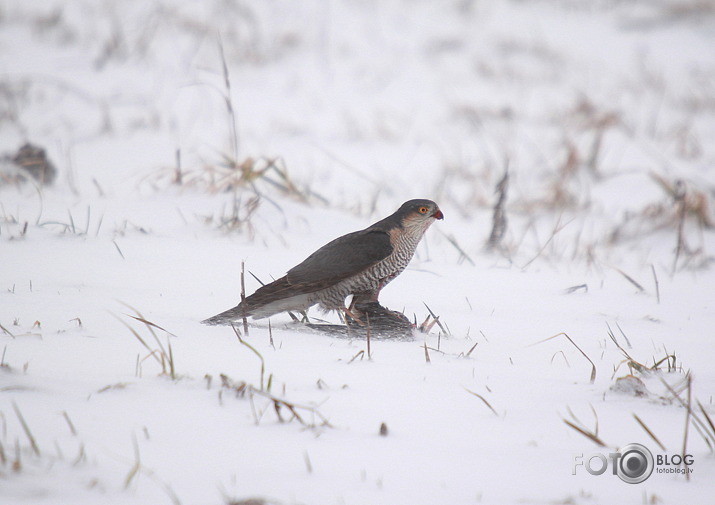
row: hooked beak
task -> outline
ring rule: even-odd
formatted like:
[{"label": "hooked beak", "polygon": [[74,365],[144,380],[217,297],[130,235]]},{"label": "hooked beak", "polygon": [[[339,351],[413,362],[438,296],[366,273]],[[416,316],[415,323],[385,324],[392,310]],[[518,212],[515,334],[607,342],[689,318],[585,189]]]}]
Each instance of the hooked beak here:
[{"label": "hooked beak", "polygon": [[441,220],[444,218],[444,215],[441,210],[438,209],[430,216],[436,219]]}]

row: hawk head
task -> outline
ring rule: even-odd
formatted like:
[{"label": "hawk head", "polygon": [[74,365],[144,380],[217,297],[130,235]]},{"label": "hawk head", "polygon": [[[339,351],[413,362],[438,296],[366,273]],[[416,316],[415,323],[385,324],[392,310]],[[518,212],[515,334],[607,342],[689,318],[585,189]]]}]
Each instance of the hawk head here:
[{"label": "hawk head", "polygon": [[402,226],[407,227],[419,226],[425,228],[432,224],[435,220],[440,220],[445,217],[435,202],[425,199],[416,199],[405,202],[397,211],[395,215]]}]

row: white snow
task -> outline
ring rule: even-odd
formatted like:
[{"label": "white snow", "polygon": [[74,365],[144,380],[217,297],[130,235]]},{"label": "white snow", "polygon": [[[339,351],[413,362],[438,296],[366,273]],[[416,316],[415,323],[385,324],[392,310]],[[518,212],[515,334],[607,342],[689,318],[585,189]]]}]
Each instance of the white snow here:
[{"label": "white snow", "polygon": [[[715,418],[715,274],[712,267],[715,182],[715,6],[712,2],[500,1],[174,1],[0,1],[0,153],[9,156],[25,141],[44,147],[60,173],[54,187],[0,183],[0,504],[226,504],[230,503],[333,504],[711,503],[715,488],[714,433],[696,423]],[[422,322],[432,309],[442,324],[409,340],[377,340],[367,341],[307,331],[283,315],[252,323],[242,345],[231,328],[202,326],[199,321],[238,303],[241,262],[245,262],[247,291],[276,278],[327,241],[370,224],[415,197],[435,199],[446,216],[430,228],[409,268],[381,294],[382,303]],[[693,411],[685,452],[694,458],[691,475],[655,473],[641,484],[628,484],[610,473],[592,476],[574,459],[640,442],[656,454],[682,454],[687,412],[669,387],[687,402],[689,373]],[[286,192],[267,180],[287,184],[274,170],[231,192],[213,177],[226,158],[255,159],[257,169],[274,157],[296,189]],[[497,184],[507,164],[511,173],[506,210],[508,226],[501,251],[486,251]],[[678,251],[679,205],[669,192],[683,181],[687,208]],[[228,113],[219,37],[227,61],[233,117]],[[658,370],[633,370],[608,332],[634,361]],[[563,421],[593,433],[607,445],[602,448]],[[633,417],[638,416],[666,448],[662,450]],[[175,184],[178,149],[183,183]],[[273,399],[285,402],[277,415]],[[296,405],[297,420],[285,405]]]}]

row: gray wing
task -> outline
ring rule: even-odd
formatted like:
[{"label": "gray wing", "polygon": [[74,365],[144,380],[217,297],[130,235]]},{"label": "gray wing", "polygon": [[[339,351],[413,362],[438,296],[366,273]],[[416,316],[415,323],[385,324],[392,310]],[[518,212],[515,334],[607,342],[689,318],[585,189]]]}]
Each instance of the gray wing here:
[{"label": "gray wing", "polygon": [[390,255],[393,249],[390,241],[390,237],[387,232],[378,230],[363,230],[345,235],[330,242],[313,253],[301,263],[288,271],[287,280],[291,285],[300,284],[312,284],[331,285],[358,273]]}]

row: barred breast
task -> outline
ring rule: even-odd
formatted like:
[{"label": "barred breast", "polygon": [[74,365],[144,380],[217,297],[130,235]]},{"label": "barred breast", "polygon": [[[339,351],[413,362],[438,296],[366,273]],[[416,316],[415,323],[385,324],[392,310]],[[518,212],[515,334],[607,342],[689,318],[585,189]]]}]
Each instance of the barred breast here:
[{"label": "barred breast", "polygon": [[391,232],[391,241],[393,245],[393,251],[389,256],[360,273],[324,290],[315,293],[315,303],[319,303],[321,308],[325,310],[337,310],[343,308],[347,296],[355,294],[374,296],[375,300],[380,290],[400,274],[409,264],[428,225],[400,229]]}]

